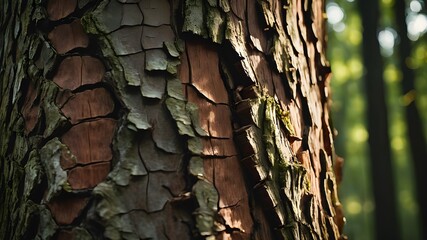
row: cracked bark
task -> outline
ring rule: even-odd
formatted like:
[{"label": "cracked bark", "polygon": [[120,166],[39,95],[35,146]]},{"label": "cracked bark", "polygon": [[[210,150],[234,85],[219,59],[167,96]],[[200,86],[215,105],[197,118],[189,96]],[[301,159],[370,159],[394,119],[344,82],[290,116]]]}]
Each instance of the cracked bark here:
[{"label": "cracked bark", "polygon": [[30,0],[26,1],[3,1],[1,53],[1,97],[1,164],[4,174],[1,179],[2,223],[0,233],[8,239],[248,239],[342,239],[343,219],[333,167],[334,156],[332,135],[329,123],[329,67],[325,57],[323,1],[230,1],[104,0],[88,1]]}]

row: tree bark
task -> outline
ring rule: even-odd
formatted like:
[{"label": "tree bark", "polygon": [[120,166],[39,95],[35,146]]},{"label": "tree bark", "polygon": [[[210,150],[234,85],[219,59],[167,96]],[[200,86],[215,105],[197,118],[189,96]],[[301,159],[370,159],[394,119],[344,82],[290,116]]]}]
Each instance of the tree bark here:
[{"label": "tree bark", "polygon": [[367,101],[367,117],[369,137],[368,141],[369,145],[369,153],[371,165],[371,170],[373,182],[373,191],[375,203],[375,223],[376,239],[400,239],[400,234],[398,225],[396,197],[390,148],[390,142],[388,130],[388,119],[383,76],[383,63],[378,41],[377,36],[379,16],[379,5],[378,1],[365,1],[359,1],[359,7],[362,19],[363,33],[363,42],[362,47],[365,72],[364,78]]},{"label": "tree bark", "polygon": [[333,164],[335,157],[329,115],[329,66],[325,56],[324,1],[229,1],[105,0],[29,1],[3,1],[1,53],[1,170],[1,221],[0,234],[8,239],[295,239],[334,239],[345,238],[342,234],[344,220],[338,196]]},{"label": "tree bark", "polygon": [[416,193],[418,200],[421,228],[421,239],[427,239],[427,234],[425,228],[427,225],[427,193],[424,189],[424,186],[426,186],[427,182],[423,174],[427,168],[425,161],[427,158],[427,143],[424,134],[424,127],[416,103],[415,75],[414,70],[409,67],[409,63],[411,55],[411,43],[408,37],[405,10],[406,8],[405,1],[401,0],[397,0],[394,6],[394,11],[396,18],[397,28],[400,38],[400,44],[398,45],[399,63],[402,73],[402,91],[407,102],[405,106],[405,110],[409,141],[410,151],[414,166],[414,170],[416,185]]}]

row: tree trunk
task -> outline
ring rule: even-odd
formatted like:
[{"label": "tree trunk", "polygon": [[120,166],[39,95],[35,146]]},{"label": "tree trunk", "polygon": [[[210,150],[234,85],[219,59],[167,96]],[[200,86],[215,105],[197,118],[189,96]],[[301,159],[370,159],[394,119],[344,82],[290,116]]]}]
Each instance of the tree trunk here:
[{"label": "tree trunk", "polygon": [[379,17],[379,1],[363,0],[359,2],[359,7],[362,19],[363,33],[363,44],[362,48],[363,54],[363,61],[365,69],[365,74],[364,78],[367,101],[367,117],[369,137],[369,153],[371,165],[371,170],[373,182],[373,191],[375,203],[375,223],[376,239],[400,239],[400,232],[398,226],[396,197],[392,165],[388,127],[388,119],[387,108],[385,100],[385,90],[383,76],[383,65],[377,36]]},{"label": "tree trunk", "polygon": [[342,239],[343,217],[333,170],[334,150],[329,115],[329,67],[325,56],[324,1],[212,1],[122,0],[76,1],[44,0],[13,1],[2,1],[1,78],[1,183],[1,234],[7,239],[300,239]]},{"label": "tree trunk", "polygon": [[423,173],[427,170],[427,165],[425,161],[427,158],[427,143],[424,134],[424,127],[416,104],[415,73],[413,69],[409,67],[409,63],[411,55],[411,43],[408,36],[405,11],[406,7],[404,0],[397,0],[394,6],[394,11],[396,18],[396,24],[400,39],[400,43],[398,47],[399,61],[400,68],[402,69],[402,91],[404,95],[405,103],[405,111],[407,126],[409,143],[411,155],[413,162],[416,187],[416,192],[418,203],[421,228],[421,239],[427,239],[427,234],[426,230],[427,224],[427,192],[424,190],[427,183]]}]

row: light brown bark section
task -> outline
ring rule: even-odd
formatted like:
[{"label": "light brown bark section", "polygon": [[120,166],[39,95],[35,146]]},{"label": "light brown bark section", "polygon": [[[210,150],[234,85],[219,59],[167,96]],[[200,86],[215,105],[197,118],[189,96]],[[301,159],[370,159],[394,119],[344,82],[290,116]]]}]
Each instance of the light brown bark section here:
[{"label": "light brown bark section", "polygon": [[[253,227],[253,221],[250,214],[248,194],[233,139],[233,130],[228,94],[219,70],[219,60],[216,50],[209,44],[200,40],[192,40],[186,42],[186,52],[182,58],[183,63],[180,68],[180,78],[183,83],[188,100],[198,106],[200,126],[205,130],[208,135],[207,137],[202,137],[203,149],[202,154],[204,161],[204,168],[207,180],[213,183],[217,190],[219,195],[219,214],[223,219],[224,229],[222,233],[218,235],[218,239],[250,239]],[[188,53],[188,66],[185,61],[187,57]]]}]

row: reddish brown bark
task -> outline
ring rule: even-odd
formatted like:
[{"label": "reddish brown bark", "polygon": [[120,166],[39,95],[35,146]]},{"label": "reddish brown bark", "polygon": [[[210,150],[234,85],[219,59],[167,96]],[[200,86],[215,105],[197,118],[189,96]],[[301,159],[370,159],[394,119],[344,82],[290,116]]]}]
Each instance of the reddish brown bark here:
[{"label": "reddish brown bark", "polygon": [[[106,179],[111,167],[112,153],[110,145],[117,126],[116,120],[105,117],[113,112],[115,103],[109,91],[102,87],[96,85],[89,90],[74,92],[80,87],[102,82],[105,71],[103,64],[96,57],[77,55],[73,56],[68,56],[63,59],[52,79],[62,90],[56,99],[56,103],[65,117],[67,117],[72,126],[62,134],[61,141],[67,147],[62,150],[60,163],[62,168],[67,171],[67,181],[71,190],[84,190],[93,188]],[[70,51],[87,47],[89,43],[88,35],[84,31],[79,18],[70,23],[61,24],[56,27],[48,34],[48,38],[58,54],[66,54]],[[47,203],[57,225],[69,225],[80,215],[82,210],[88,203],[88,198],[78,193],[62,193]],[[50,0],[47,5],[47,10],[50,20],[59,20],[73,13],[76,8],[77,1],[66,1],[65,5],[63,1]],[[72,232],[62,232],[56,237],[60,238],[72,233]]]}]

